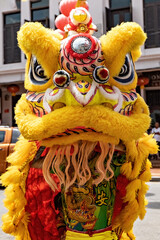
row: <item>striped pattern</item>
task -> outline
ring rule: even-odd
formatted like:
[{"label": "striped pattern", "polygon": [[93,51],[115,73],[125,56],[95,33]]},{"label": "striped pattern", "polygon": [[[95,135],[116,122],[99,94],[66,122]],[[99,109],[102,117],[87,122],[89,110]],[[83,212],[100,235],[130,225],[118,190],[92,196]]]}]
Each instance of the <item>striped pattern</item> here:
[{"label": "striped pattern", "polygon": [[137,98],[137,94],[135,89],[133,90],[129,93],[125,92],[122,92],[123,97],[124,101],[129,102],[134,102]]},{"label": "striped pattern", "polygon": [[31,103],[30,106],[32,110],[32,111],[37,117],[41,117],[47,114],[49,113],[42,108],[43,107],[37,106],[35,103],[34,107]]},{"label": "striped pattern", "polygon": [[133,105],[131,104],[127,105],[124,109],[121,109],[119,113],[126,116],[130,116],[132,113],[133,109]]},{"label": "striped pattern", "polygon": [[31,102],[35,102],[39,103],[44,100],[43,99],[45,93],[44,92],[40,93],[37,93],[28,91],[26,94],[26,99]]},{"label": "striped pattern", "polygon": [[94,129],[90,128],[80,127],[76,127],[78,128],[68,129],[64,132],[56,135],[54,135],[51,137],[49,137],[53,139],[54,138],[60,137],[71,136],[73,134],[78,134],[76,135],[83,133],[92,132],[96,132]]}]

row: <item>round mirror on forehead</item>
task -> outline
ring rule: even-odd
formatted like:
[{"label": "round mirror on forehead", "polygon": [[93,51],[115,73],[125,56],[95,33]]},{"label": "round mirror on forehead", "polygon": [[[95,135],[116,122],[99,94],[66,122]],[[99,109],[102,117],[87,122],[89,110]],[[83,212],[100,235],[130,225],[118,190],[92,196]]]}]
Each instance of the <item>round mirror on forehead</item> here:
[{"label": "round mirror on forehead", "polygon": [[73,51],[79,54],[83,54],[86,53],[91,49],[92,43],[90,39],[86,37],[80,36],[82,37],[78,37],[74,39],[73,40],[71,44],[71,47]]}]

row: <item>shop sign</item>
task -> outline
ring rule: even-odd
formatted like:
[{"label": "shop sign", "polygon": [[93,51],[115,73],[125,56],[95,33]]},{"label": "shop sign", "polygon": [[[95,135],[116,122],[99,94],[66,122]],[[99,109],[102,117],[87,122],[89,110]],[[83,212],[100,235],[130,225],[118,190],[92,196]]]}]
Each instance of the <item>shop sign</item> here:
[{"label": "shop sign", "polygon": [[149,84],[145,87],[159,87],[160,85],[160,72],[159,71],[155,72],[147,72],[142,75],[149,78]]}]

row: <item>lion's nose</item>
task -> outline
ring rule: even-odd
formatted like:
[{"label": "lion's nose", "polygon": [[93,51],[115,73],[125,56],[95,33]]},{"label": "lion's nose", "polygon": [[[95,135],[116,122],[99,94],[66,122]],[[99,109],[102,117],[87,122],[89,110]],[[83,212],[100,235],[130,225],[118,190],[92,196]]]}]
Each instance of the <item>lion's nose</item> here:
[{"label": "lion's nose", "polygon": [[83,80],[78,82],[75,84],[75,85],[77,89],[82,95],[86,95],[89,91],[91,87],[91,84],[88,82]]}]

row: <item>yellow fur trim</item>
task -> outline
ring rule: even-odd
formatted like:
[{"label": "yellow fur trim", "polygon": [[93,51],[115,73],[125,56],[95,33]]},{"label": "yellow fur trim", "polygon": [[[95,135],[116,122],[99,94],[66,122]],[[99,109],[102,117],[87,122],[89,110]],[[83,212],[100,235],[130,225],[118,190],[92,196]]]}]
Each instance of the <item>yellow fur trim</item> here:
[{"label": "yellow fur trim", "polygon": [[[22,188],[20,188],[19,184],[12,184],[12,182],[11,181],[9,185],[5,190],[5,194],[7,198],[5,199],[4,200],[4,204],[7,209],[9,205],[9,212],[14,214],[15,212],[15,210],[20,211],[22,210],[26,202]],[[12,179],[13,177],[15,175],[12,175]]]},{"label": "yellow fur trim", "polygon": [[13,217],[8,213],[4,215],[3,214],[2,219],[3,223],[2,230],[7,233],[14,233],[16,228],[13,224]]},{"label": "yellow fur trim", "polygon": [[[137,114],[142,113],[149,115],[150,114],[149,109],[144,100],[141,96],[140,98],[140,96],[138,93],[138,97],[134,105],[133,112],[133,114]],[[138,130],[138,128],[141,126],[136,126]]]},{"label": "yellow fur trim", "polygon": [[131,231],[127,233],[123,232],[122,236],[121,236],[120,240],[135,240],[136,239],[132,231]]},{"label": "yellow fur trim", "polygon": [[133,201],[127,204],[127,205],[121,212],[114,221],[113,224],[113,229],[119,227],[123,230],[123,231],[128,232],[133,228],[133,224],[136,219],[137,219],[139,211],[139,205],[136,199],[134,200],[136,201]]},{"label": "yellow fur trim", "polygon": [[134,63],[135,62],[139,59],[139,58],[141,55],[141,50],[139,46],[138,48],[131,52],[132,58]]},{"label": "yellow fur trim", "polygon": [[[135,59],[136,61],[139,56],[140,51],[137,51],[144,42],[146,39],[146,35],[138,24],[133,22],[126,22],[128,23],[123,23],[119,26],[117,26],[110,31],[105,35],[103,35],[100,39],[102,47],[102,51],[104,52],[105,62],[106,67],[109,69],[111,77],[116,76],[119,74],[121,68],[124,63],[126,54],[131,52],[133,57],[134,55],[134,61]],[[123,86],[115,81],[113,78],[110,78],[110,83],[117,87],[121,89],[127,90],[135,88],[137,83],[136,79],[135,78],[134,82],[129,85],[125,86]]]},{"label": "yellow fur trim", "polygon": [[[7,181],[7,185],[12,182],[13,183],[15,184],[21,182],[21,181],[23,177],[23,172],[20,172],[18,168],[16,167],[18,166],[12,166],[8,167],[6,172],[5,175],[2,176],[2,178],[6,183]],[[12,175],[10,174],[12,171]],[[14,180],[13,178],[14,175]],[[4,179],[5,177],[5,181]]]},{"label": "yellow fur trim", "polygon": [[[17,36],[19,46],[22,50],[27,56],[28,57],[28,61],[26,69],[25,85],[26,89],[30,90],[31,91],[39,91],[47,89],[51,84],[52,86],[52,77],[55,71],[57,71],[58,67],[58,59],[60,48],[60,35],[56,33],[52,30],[44,27],[40,23],[36,22],[37,23],[33,23],[29,22],[31,23],[25,23],[20,29]],[[47,83],[42,86],[33,85],[29,80],[28,77],[28,73],[30,58],[31,54],[32,54],[36,57],[38,61],[42,66],[44,70],[47,77],[51,78]]]},{"label": "yellow fur trim", "polygon": [[[7,159],[7,163],[8,162],[13,166],[20,166],[22,168],[25,163],[25,160],[28,159],[30,151],[32,155],[32,151],[36,151],[36,147],[35,143],[29,142],[21,136],[19,139],[20,140],[16,143],[15,150]],[[5,174],[1,176],[2,179],[5,185],[6,182],[5,181],[5,176],[6,172]],[[8,183],[7,184],[8,186]]]},{"label": "yellow fur trim", "polygon": [[1,176],[2,184],[6,186],[5,193],[6,197],[4,201],[4,206],[8,209],[8,213],[3,215],[2,219],[3,223],[2,230],[7,233],[9,233],[15,236],[17,240],[30,240],[28,229],[28,225],[29,217],[27,213],[25,213],[25,207],[26,203],[25,194],[25,184],[29,169],[29,162],[33,160],[37,150],[36,144],[32,142],[29,142],[21,137],[20,136],[20,140],[16,144],[14,153],[10,155],[7,159],[11,166],[7,168],[9,170]]},{"label": "yellow fur trim", "polygon": [[126,196],[124,198],[124,202],[130,202],[135,200],[136,199],[136,195],[139,190],[140,188],[141,190],[141,180],[137,179],[133,181],[132,181],[127,185],[126,189],[127,193],[126,191]]},{"label": "yellow fur trim", "polygon": [[155,140],[152,135],[143,134],[145,135],[137,141],[127,142],[125,143],[126,147],[126,163],[122,165],[121,169],[121,173],[125,175],[130,181],[126,188],[126,195],[123,200],[127,204],[120,214],[116,218],[113,223],[114,228],[118,227],[127,233],[133,226],[134,221],[139,217],[143,219],[146,212],[145,208],[146,204],[145,195],[148,189],[148,187],[145,182],[150,180],[151,176],[150,170],[151,164],[147,158],[150,153],[155,153],[159,150]]},{"label": "yellow fur trim", "polygon": [[127,162],[123,164],[121,168],[121,173],[127,177],[128,178],[129,178],[132,172],[132,163],[131,162]]},{"label": "yellow fur trim", "polygon": [[[78,106],[70,106],[55,110],[49,114],[42,117],[36,117],[32,112],[25,98],[25,95],[23,95],[17,105],[15,110],[17,123],[22,134],[26,139],[35,140],[41,140],[50,137],[59,133],[63,133],[67,129],[71,129],[75,127],[80,126],[94,128],[97,132],[101,133],[106,134],[117,139],[120,139],[124,141],[130,141],[134,139],[138,139],[148,128],[150,124],[150,120],[149,116],[145,113],[138,112],[136,108],[135,113],[128,117],[115,112],[106,107],[97,105],[93,106],[80,107]],[[143,101],[141,97],[139,97],[139,104],[143,105]],[[135,108],[137,107],[137,104],[135,104]]]},{"label": "yellow fur trim", "polygon": [[120,140],[113,137],[103,134],[95,133],[91,133],[87,132],[89,133],[81,133],[80,136],[75,134],[61,138],[52,139],[42,140],[41,144],[42,146],[51,147],[54,145],[64,145],[71,144],[80,140],[88,141],[92,142],[99,141],[105,142],[113,144],[118,145],[119,141]]},{"label": "yellow fur trim", "polygon": [[138,150],[139,148],[142,153],[143,153],[144,157],[148,157],[149,154],[156,154],[158,151],[158,146],[155,139],[154,140],[153,135],[149,135],[145,134],[144,135],[143,137],[139,139],[138,144]]},{"label": "yellow fur trim", "polygon": [[144,169],[145,169],[139,177],[139,179],[143,180],[141,181],[149,182],[151,179],[151,171],[150,170],[151,166],[152,166],[150,161],[148,160],[147,159],[146,165]]},{"label": "yellow fur trim", "polygon": [[[149,154],[156,154],[158,150],[158,147],[156,141],[153,137],[153,135],[150,135],[144,134],[144,136],[137,141],[127,142],[125,143],[126,147],[126,159],[127,163],[123,164],[123,165],[121,168],[121,173],[126,175],[126,177],[130,180],[137,178],[141,171],[143,171]],[[146,172],[147,176],[148,175],[150,174]],[[134,163],[132,167],[132,165],[131,162]]]},{"label": "yellow fur trim", "polygon": [[141,184],[141,188],[138,193],[139,210],[139,217],[142,221],[144,217],[146,212],[145,205],[146,207],[145,200],[145,195],[147,192],[149,188],[147,184],[146,185],[144,181],[142,181]]}]

